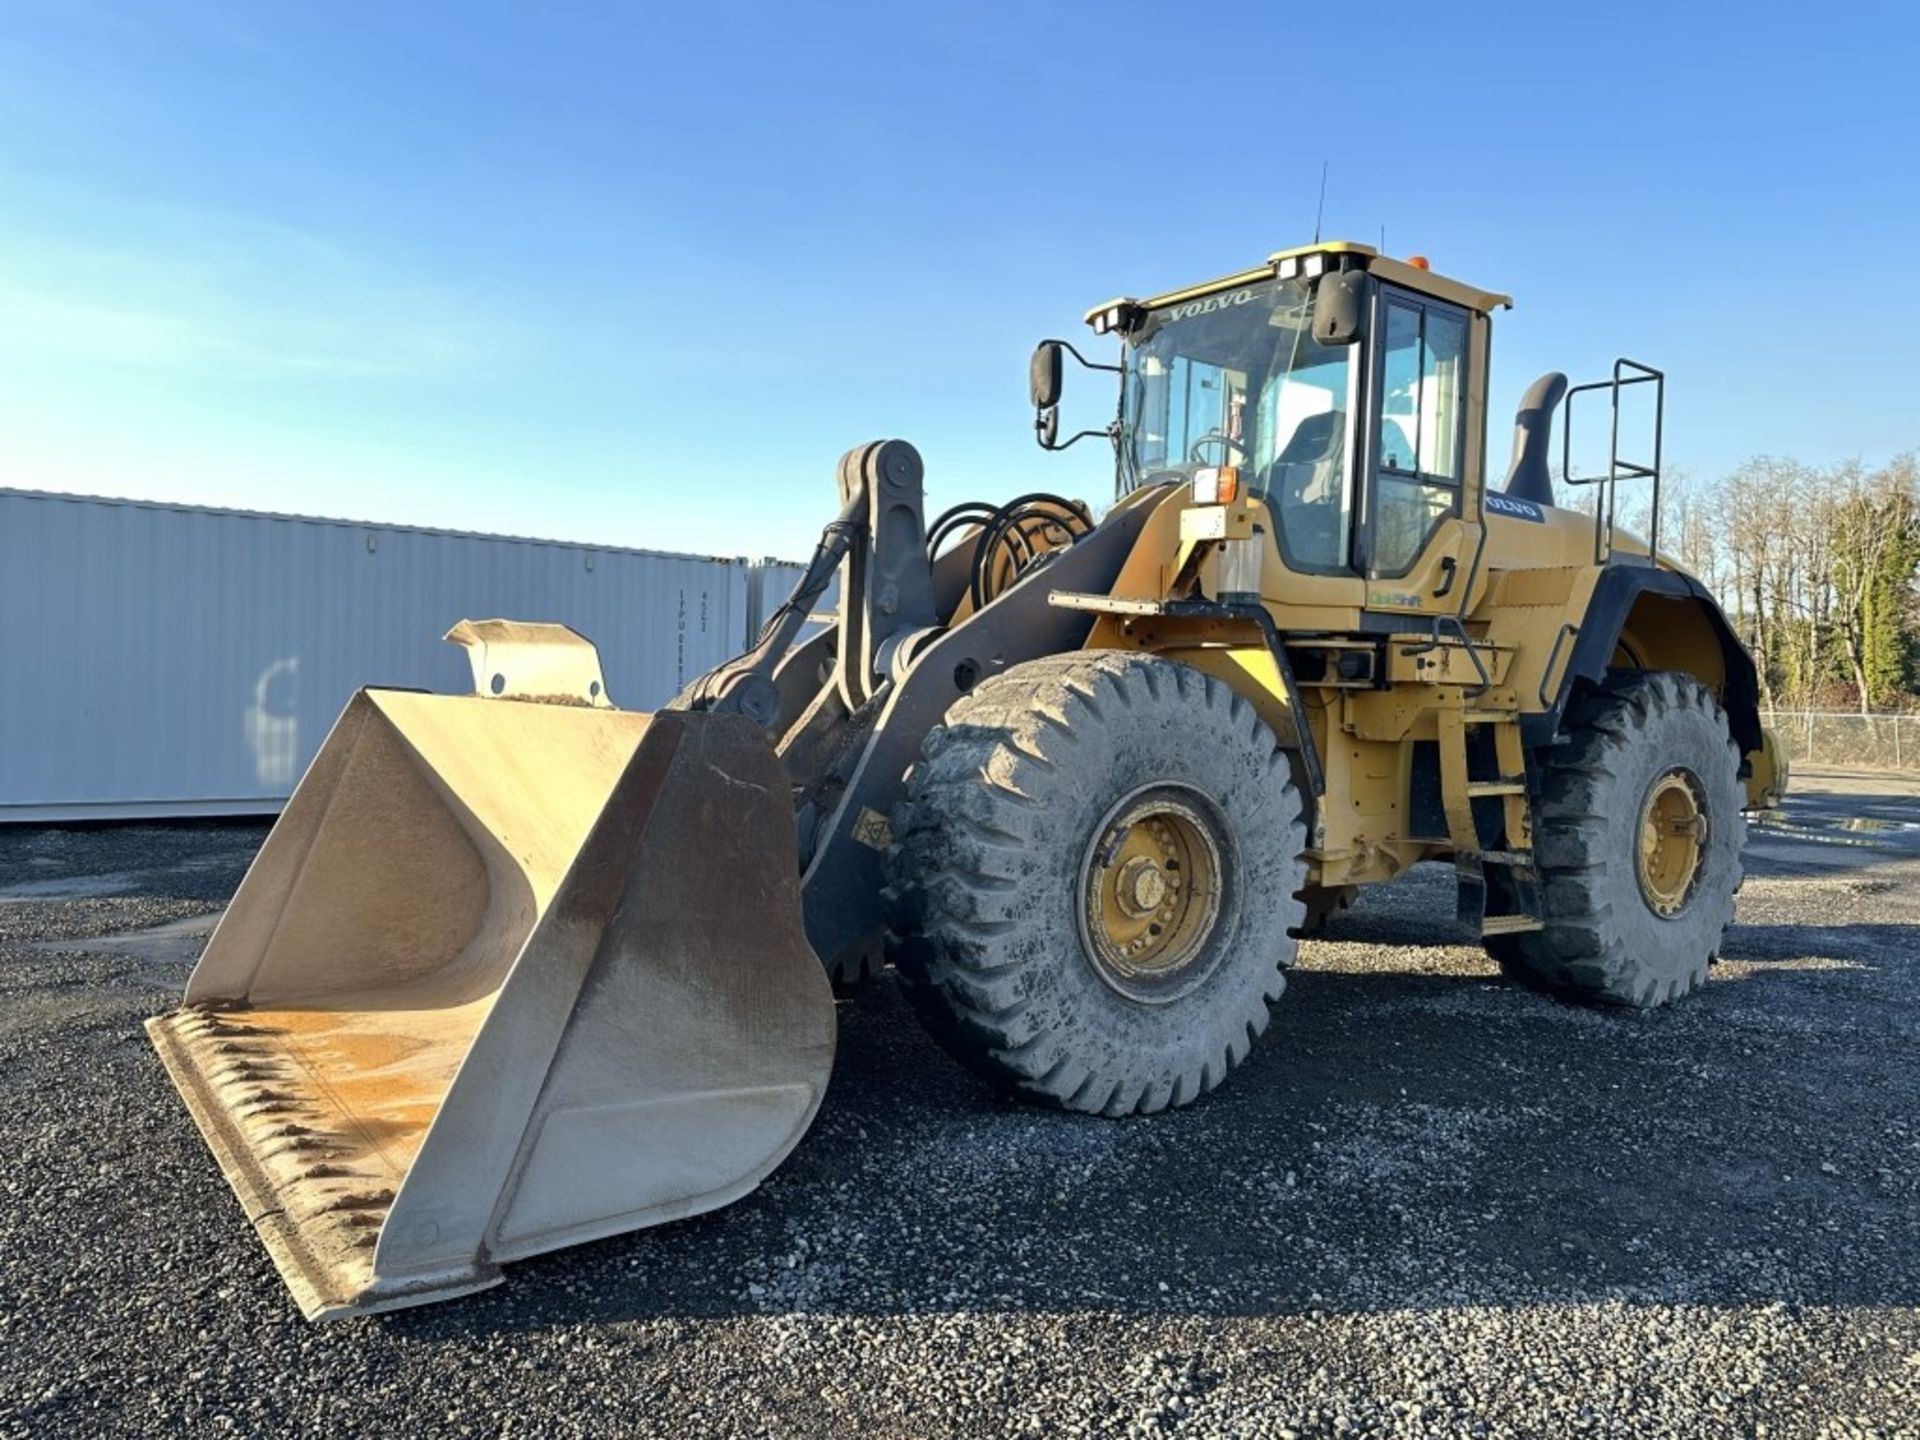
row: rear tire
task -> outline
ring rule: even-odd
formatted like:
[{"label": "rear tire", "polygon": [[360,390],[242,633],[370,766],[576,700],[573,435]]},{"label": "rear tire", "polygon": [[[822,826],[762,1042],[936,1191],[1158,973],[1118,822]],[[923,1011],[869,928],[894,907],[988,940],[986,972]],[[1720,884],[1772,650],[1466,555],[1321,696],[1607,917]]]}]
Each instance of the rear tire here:
[{"label": "rear tire", "polygon": [[985,682],[958,701],[926,742],[896,820],[890,866],[898,911],[896,961],[903,987],[932,1035],[951,1055],[1000,1088],[1054,1107],[1117,1116],[1187,1104],[1218,1085],[1264,1031],[1296,950],[1288,931],[1301,922],[1304,826],[1287,758],[1250,704],[1224,683],[1182,664],[1143,654],[1091,650],[1023,664]]},{"label": "rear tire", "polygon": [[1515,980],[1571,999],[1646,1009],[1687,995],[1703,983],[1733,912],[1745,835],[1739,760],[1725,714],[1709,690],[1687,675],[1649,671],[1618,677],[1575,698],[1564,725],[1566,741],[1544,753],[1534,840],[1546,923],[1543,931],[1491,937],[1486,949]]}]

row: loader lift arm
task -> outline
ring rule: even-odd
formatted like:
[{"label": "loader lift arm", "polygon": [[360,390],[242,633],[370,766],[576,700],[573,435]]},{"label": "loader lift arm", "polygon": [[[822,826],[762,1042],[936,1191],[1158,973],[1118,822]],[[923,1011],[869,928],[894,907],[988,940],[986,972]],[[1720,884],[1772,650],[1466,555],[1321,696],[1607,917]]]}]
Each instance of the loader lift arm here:
[{"label": "loader lift arm", "polygon": [[825,527],[811,560],[793,591],[769,618],[754,647],[701,677],[668,708],[747,715],[779,742],[793,697],[783,694],[779,671],[814,606],[839,572],[842,584],[837,650],[836,684],[849,711],[864,703],[906,657],[903,643],[930,632],[936,624],[931,568],[925,546],[923,463],[916,449],[902,440],[883,440],[848,450],[838,466],[841,512]]},{"label": "loader lift arm", "polygon": [[[891,815],[922,742],[956,700],[983,680],[1025,660],[1081,647],[1092,617],[1052,607],[1048,597],[1058,589],[1109,590],[1152,506],[1130,503],[1095,530],[1083,508],[1053,496],[1027,495],[1005,506],[967,505],[949,513],[940,534],[963,531],[959,544],[937,559],[930,557],[924,520],[924,467],[915,447],[898,439],[872,442],[846,452],[837,468],[842,505],[789,598],[772,614],[753,649],[695,681],[670,708],[748,715],[773,741],[792,781],[809,940],[835,980],[848,983],[882,964],[888,902],[882,861],[892,840]],[[796,647],[794,641],[837,570],[841,580],[838,624]],[[1036,516],[1056,528],[1066,543],[1048,551],[1028,543],[1019,529]],[[997,593],[986,583],[1000,547],[1012,537],[1012,561]]]},{"label": "loader lift arm", "polygon": [[702,712],[743,714],[768,731],[775,732],[782,708],[775,672],[791,650],[814,605],[825,594],[845,557],[864,538],[867,498],[864,487],[846,500],[838,516],[825,528],[805,572],[786,601],[769,616],[753,648],[700,677],[667,708]]}]

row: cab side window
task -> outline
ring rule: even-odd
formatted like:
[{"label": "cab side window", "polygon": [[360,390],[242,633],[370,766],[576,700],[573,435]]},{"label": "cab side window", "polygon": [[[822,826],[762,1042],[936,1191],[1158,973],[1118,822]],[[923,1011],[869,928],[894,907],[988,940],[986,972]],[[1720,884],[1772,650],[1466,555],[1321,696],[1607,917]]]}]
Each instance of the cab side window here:
[{"label": "cab side window", "polygon": [[1379,355],[1380,414],[1376,445],[1376,489],[1371,571],[1378,577],[1404,576],[1413,566],[1439,522],[1458,512],[1467,330],[1463,315],[1396,296],[1385,300]]}]

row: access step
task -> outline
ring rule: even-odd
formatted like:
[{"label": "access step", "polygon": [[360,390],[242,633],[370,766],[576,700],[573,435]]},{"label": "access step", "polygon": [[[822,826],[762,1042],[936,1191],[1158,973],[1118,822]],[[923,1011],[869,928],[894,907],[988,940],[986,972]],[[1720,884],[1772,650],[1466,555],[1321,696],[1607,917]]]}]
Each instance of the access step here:
[{"label": "access step", "polygon": [[1526,780],[1522,777],[1485,781],[1468,781],[1467,792],[1469,797],[1523,795],[1527,793]]},{"label": "access step", "polygon": [[1478,853],[1482,863],[1508,867],[1533,866],[1535,858],[1534,853],[1530,850],[1487,850]]},{"label": "access step", "polygon": [[1510,915],[1484,916],[1481,922],[1481,934],[1483,938],[1496,935],[1537,932],[1544,929],[1543,921],[1531,916],[1514,914]]}]

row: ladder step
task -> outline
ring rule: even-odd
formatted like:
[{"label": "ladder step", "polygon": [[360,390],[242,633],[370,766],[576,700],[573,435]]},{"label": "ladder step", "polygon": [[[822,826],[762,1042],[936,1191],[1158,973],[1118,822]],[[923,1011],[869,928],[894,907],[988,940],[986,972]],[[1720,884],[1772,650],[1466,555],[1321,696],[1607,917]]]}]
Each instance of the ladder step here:
[{"label": "ladder step", "polygon": [[1461,713],[1462,722],[1467,725],[1500,725],[1517,723],[1520,718],[1519,712],[1515,710],[1463,709]]},{"label": "ladder step", "polygon": [[1531,850],[1488,850],[1480,852],[1480,858],[1483,863],[1508,867],[1533,866],[1535,857]]},{"label": "ladder step", "polygon": [[1526,783],[1524,779],[1503,779],[1496,781],[1475,782],[1471,780],[1466,787],[1469,797],[1520,795],[1526,794]]},{"label": "ladder step", "polygon": [[1484,916],[1481,923],[1481,933],[1482,937],[1505,934],[1537,932],[1544,929],[1543,923],[1534,917],[1523,915]]}]

